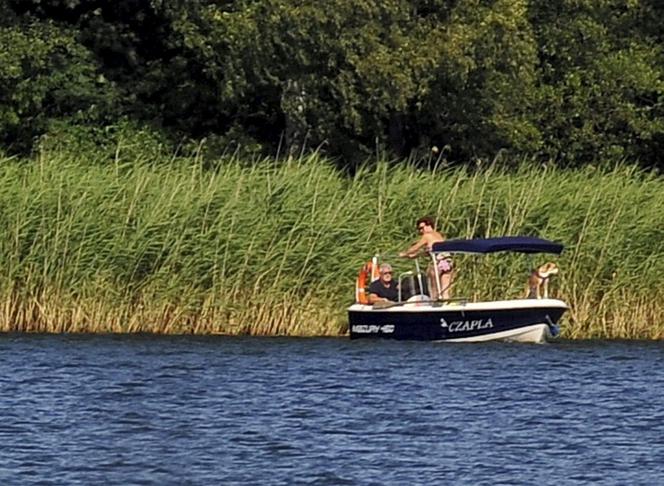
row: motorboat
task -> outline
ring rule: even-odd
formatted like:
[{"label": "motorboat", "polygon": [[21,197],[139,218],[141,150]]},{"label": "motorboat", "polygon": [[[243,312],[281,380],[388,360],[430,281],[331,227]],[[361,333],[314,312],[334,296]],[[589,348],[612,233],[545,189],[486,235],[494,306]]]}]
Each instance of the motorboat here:
[{"label": "motorboat", "polygon": [[469,342],[498,340],[535,343],[545,342],[559,335],[558,322],[568,307],[564,301],[553,298],[528,298],[482,301],[473,301],[463,298],[445,299],[433,298],[428,294],[441,295],[441,278],[436,263],[439,258],[460,254],[472,254],[483,255],[499,252],[532,254],[547,253],[558,255],[563,251],[563,244],[535,237],[521,236],[504,236],[495,238],[450,240],[434,243],[427,255],[431,262],[434,292],[429,292],[426,283],[426,275],[421,272],[417,260],[413,260],[416,268],[403,273],[398,277],[399,297],[397,302],[377,302],[371,306],[367,294],[366,284],[378,278],[379,256],[375,256],[363,266],[356,283],[356,302],[348,308],[350,338],[384,338],[402,340]]}]

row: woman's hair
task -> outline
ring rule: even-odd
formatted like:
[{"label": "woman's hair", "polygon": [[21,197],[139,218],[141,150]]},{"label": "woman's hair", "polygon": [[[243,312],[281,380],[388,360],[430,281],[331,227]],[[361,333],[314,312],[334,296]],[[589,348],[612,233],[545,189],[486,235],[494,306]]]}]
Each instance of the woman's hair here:
[{"label": "woman's hair", "polygon": [[422,223],[424,223],[429,226],[430,226],[435,229],[435,223],[433,218],[428,216],[424,216],[426,217],[419,218],[416,223],[416,226],[418,226]]}]

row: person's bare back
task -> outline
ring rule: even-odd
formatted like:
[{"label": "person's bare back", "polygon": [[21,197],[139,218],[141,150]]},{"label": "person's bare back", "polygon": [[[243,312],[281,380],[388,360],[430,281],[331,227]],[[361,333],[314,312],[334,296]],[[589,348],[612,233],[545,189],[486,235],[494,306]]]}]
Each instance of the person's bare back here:
[{"label": "person's bare back", "polygon": [[427,247],[427,250],[430,251],[432,250],[433,243],[438,242],[444,241],[445,239],[443,235],[437,231],[434,230],[429,233],[426,233],[422,236],[421,241],[424,241]]}]

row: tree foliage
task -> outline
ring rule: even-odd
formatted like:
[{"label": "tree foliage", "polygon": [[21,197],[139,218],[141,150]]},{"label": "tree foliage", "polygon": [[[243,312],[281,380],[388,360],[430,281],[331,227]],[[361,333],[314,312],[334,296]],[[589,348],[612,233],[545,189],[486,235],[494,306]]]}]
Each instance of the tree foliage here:
[{"label": "tree foliage", "polygon": [[49,22],[17,27],[0,27],[0,43],[3,47],[0,53],[0,141],[11,148],[24,149],[31,145],[33,137],[45,131],[50,120],[67,117],[83,122],[99,121],[114,98],[106,80],[98,68],[91,53],[77,41],[72,33]]},{"label": "tree foliage", "polygon": [[557,0],[540,5],[540,9],[535,11],[541,58],[540,77],[543,83],[540,92],[539,125],[548,128],[544,145],[548,154],[568,160],[572,163],[597,159],[620,158],[638,159],[651,164],[656,162],[664,140],[664,83],[661,44],[654,39],[649,29],[642,30],[640,19],[643,12],[652,10],[648,2],[626,0],[595,2],[585,1]]},{"label": "tree foliage", "polygon": [[36,136],[48,130],[49,119],[98,124],[129,117],[167,131],[178,138],[205,138],[221,147],[234,143],[274,153],[278,144],[292,152],[316,147],[351,163],[378,149],[402,156],[414,151],[428,154],[432,147],[446,148],[446,158],[461,161],[494,156],[500,150],[556,159],[570,165],[625,157],[657,166],[664,139],[663,117],[664,81],[662,43],[664,28],[658,21],[664,10],[655,0],[553,0],[545,3],[520,0],[240,0],[184,2],[180,0],[5,0],[0,3],[0,45],[8,47],[0,52],[0,125],[4,144],[25,147]]}]

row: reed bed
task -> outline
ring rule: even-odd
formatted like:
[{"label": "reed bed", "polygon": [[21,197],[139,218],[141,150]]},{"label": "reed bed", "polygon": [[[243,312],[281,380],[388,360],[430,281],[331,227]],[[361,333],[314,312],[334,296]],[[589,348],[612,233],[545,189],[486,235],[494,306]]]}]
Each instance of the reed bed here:
[{"label": "reed bed", "polygon": [[[147,160],[117,152],[112,164],[59,151],[43,153],[34,160],[0,159],[0,222],[4,228],[0,243],[0,331],[53,332],[127,332],[320,336],[346,333],[346,307],[353,301],[353,281],[360,266],[374,253],[392,255],[416,239],[414,220],[421,215],[434,215],[447,237],[483,237],[516,234],[536,235],[564,242],[566,250],[557,260],[562,272],[553,282],[553,293],[572,306],[562,323],[565,338],[634,338],[657,339],[664,337],[664,224],[664,180],[626,165],[605,169],[562,170],[526,162],[510,169],[494,164],[473,169],[441,168],[425,171],[404,163],[377,162],[363,167],[352,178],[339,172],[324,158],[314,155],[283,162],[265,159],[246,162],[233,155],[211,164],[196,157]],[[521,297],[529,269],[548,257],[501,256],[459,257],[454,295],[476,298]],[[405,263],[392,259],[397,269]]]}]

